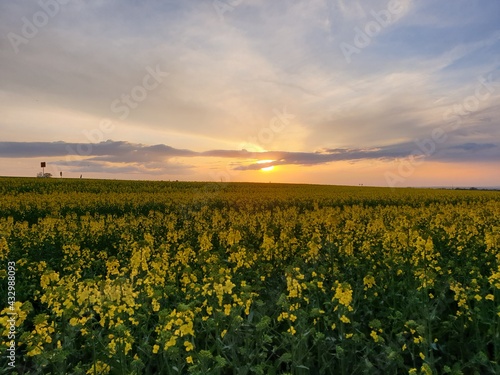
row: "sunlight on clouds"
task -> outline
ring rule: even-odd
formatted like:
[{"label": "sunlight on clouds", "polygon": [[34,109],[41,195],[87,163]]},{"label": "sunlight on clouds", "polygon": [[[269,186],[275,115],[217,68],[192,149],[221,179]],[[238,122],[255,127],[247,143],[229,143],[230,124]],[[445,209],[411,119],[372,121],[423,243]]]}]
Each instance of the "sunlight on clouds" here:
[{"label": "sunlight on clouds", "polygon": [[[268,172],[273,171],[275,167],[273,165],[269,165],[271,166],[264,167],[260,169],[260,170],[264,172]],[[273,162],[275,160],[261,160],[257,161],[257,164],[268,164]]]},{"label": "sunlight on clouds", "polygon": [[[456,181],[488,183],[496,173],[490,167],[500,154],[495,118],[499,118],[499,62],[498,1],[483,2],[480,7],[462,2],[417,2],[410,0],[336,0],[267,2],[263,0],[240,1],[220,18],[212,4],[166,1],[156,4],[126,0],[96,8],[99,2],[68,6],[15,54],[6,38],[6,48],[0,50],[2,86],[0,93],[0,141],[24,143],[0,145],[0,155],[13,162],[5,164],[0,174],[32,175],[39,165],[38,155],[60,155],[46,161],[59,162],[68,174],[112,178],[139,178],[226,181],[251,181],[296,182],[385,185],[384,173],[395,166],[387,161],[405,157],[416,148],[415,141],[429,138],[437,127],[450,125],[449,114],[462,128],[447,132],[447,141],[403,182],[411,186]],[[118,100],[121,104],[140,91],[148,67],[159,67],[164,74],[158,87],[128,105],[130,112],[124,119],[109,106]],[[20,20],[41,8],[20,2],[0,13],[0,28],[5,36],[11,31],[22,33]],[[67,145],[53,145],[58,140],[85,148],[88,142],[96,145],[80,166],[76,162],[63,165]],[[494,78],[480,91],[484,99],[469,111],[481,76]],[[340,46],[343,42],[356,46],[357,51],[348,62]],[[387,10],[397,2],[402,11]],[[113,126],[101,126],[108,118]],[[477,163],[475,169],[463,162]],[[371,33],[361,38],[358,31]]]}]

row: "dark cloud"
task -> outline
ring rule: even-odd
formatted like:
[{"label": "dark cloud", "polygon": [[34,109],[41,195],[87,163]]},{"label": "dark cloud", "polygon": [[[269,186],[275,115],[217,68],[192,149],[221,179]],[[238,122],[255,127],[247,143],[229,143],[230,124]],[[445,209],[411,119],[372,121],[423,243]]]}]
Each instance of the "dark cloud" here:
[{"label": "dark cloud", "polygon": [[[310,152],[273,151],[253,152],[245,150],[211,150],[203,152],[174,148],[164,144],[152,145],[137,144],[121,141],[108,141],[95,144],[56,142],[0,142],[0,157],[7,158],[56,157],[67,157],[56,163],[72,167],[74,171],[117,172],[160,174],[167,170],[179,172],[194,167],[176,162],[172,162],[172,158],[191,158],[195,157],[240,159],[244,163],[248,160],[249,164],[241,164],[234,166],[234,170],[256,170],[273,165],[294,165],[311,166],[340,161],[375,160],[394,160],[404,158],[410,155],[439,161],[454,162],[464,162],[471,161],[492,162],[500,160],[500,145],[492,143],[468,143],[454,144],[450,142],[439,144],[431,141],[407,142],[375,148],[361,149],[334,148]],[[265,163],[256,163],[255,160],[273,160]]]},{"label": "dark cloud", "polygon": [[487,144],[469,143],[465,143],[463,144],[458,145],[451,147],[454,149],[459,149],[471,151],[477,151],[484,150],[497,147],[497,145],[489,143]]},{"label": "dark cloud", "polygon": [[136,144],[123,141],[109,141],[97,143],[69,143],[60,141],[54,142],[0,142],[0,157],[18,158],[64,156],[77,155],[95,160],[108,161],[127,162],[149,160],[168,157],[183,157],[194,156],[198,153],[188,150],[178,149],[162,144],[147,146],[149,145]]},{"label": "dark cloud", "polygon": [[70,167],[72,173],[86,173],[90,172],[95,173],[118,174],[118,173],[131,174],[135,174],[139,175],[143,174],[156,175],[158,176],[166,174],[184,174],[193,167],[192,166],[175,164],[168,162],[135,163],[121,164],[111,164],[99,161],[91,160],[77,161],[73,160],[65,161],[61,160],[54,163],[61,166],[63,165],[67,168]]}]

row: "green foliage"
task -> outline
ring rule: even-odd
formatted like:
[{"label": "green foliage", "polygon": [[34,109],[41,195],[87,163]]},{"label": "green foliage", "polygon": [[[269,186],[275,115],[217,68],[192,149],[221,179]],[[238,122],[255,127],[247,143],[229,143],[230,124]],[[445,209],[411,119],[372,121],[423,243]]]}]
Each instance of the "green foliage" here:
[{"label": "green foliage", "polygon": [[[17,373],[90,374],[438,374],[500,374],[500,194],[496,192],[261,184],[245,184],[0,178],[0,260],[16,263],[16,369]],[[7,268],[0,270],[0,293],[7,296]],[[8,331],[8,304],[0,316],[5,341]],[[10,371],[4,356],[1,369]],[[9,343],[4,341],[0,346],[3,353]]]}]

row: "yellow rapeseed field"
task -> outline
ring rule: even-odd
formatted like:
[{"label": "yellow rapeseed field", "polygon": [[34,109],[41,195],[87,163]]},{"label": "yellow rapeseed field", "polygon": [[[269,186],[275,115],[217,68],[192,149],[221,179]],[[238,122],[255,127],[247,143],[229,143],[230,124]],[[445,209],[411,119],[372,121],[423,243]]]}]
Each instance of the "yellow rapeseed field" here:
[{"label": "yellow rapeseed field", "polygon": [[15,262],[15,303],[1,302],[2,353],[9,349],[9,312],[16,311],[15,331],[16,358],[14,370],[2,354],[2,370],[9,373],[56,374],[500,374],[500,192],[268,184],[153,182],[0,178],[0,287],[7,297],[8,262]]}]

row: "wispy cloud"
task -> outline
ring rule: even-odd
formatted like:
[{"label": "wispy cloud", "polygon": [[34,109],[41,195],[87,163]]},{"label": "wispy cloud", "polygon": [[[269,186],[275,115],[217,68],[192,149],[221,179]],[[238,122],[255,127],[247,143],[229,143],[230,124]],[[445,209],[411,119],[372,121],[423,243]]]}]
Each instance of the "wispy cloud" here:
[{"label": "wispy cloud", "polygon": [[[0,129],[3,141],[1,157],[56,157],[63,163],[68,155],[87,160],[96,170],[105,168],[110,173],[132,170],[136,173],[159,173],[166,168],[195,169],[207,160],[235,158],[232,168],[243,170],[261,169],[255,161],[272,159],[276,165],[323,165],[341,160],[372,160],[405,157],[415,148],[415,140],[428,138],[435,128],[447,125],[442,115],[474,94],[479,77],[491,75],[500,83],[499,1],[450,0],[441,2],[400,0],[404,10],[372,36],[368,45],[348,64],[339,46],[343,42],[353,44],[356,34],[388,9],[389,0],[360,1],[328,0],[242,1],[221,20],[210,1],[186,2],[167,0],[159,2],[73,0],[60,7],[58,14],[15,52],[8,37],[9,33],[23,34],[23,18],[30,20],[41,8],[39,2],[1,2],[0,11]],[[477,160],[492,161],[497,155],[499,134],[500,90],[498,84],[487,101],[482,101],[475,112],[463,117],[461,128],[453,132],[432,158],[447,161]],[[110,106],[117,99],[130,94],[132,88],[140,85],[147,67],[158,65],[170,75],[125,119],[119,119]],[[273,118],[273,109],[285,107],[294,115],[294,121],[264,148],[274,150],[260,156],[236,149],[255,135]],[[84,134],[97,129],[102,118],[111,118],[115,129],[99,139],[120,139],[125,141],[93,144],[90,156],[79,156],[76,150],[89,141]],[[463,144],[496,145],[471,149],[454,148]],[[174,159],[193,161],[190,165],[178,163]],[[71,160],[71,168],[77,168],[77,160]]]}]

